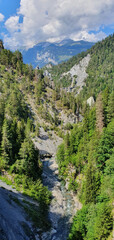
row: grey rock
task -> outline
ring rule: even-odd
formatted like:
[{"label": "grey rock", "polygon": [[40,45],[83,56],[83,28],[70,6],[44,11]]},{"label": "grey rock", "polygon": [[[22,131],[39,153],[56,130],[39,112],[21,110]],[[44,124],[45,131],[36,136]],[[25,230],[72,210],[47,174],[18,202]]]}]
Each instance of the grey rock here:
[{"label": "grey rock", "polygon": [[90,107],[94,105],[95,102],[93,96],[91,96],[88,100],[87,98],[87,103]]}]

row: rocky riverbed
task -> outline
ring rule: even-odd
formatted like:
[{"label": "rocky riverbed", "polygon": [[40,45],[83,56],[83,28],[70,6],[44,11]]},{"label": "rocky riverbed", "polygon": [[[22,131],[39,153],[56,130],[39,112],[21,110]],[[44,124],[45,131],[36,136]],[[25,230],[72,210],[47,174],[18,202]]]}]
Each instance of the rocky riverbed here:
[{"label": "rocky riverbed", "polygon": [[[52,200],[50,205],[49,212],[48,216],[52,226],[50,231],[42,235],[42,240],[66,240],[68,236],[69,230],[72,220],[73,217],[77,210],[81,208],[81,205],[77,198],[72,193],[67,191],[64,186],[61,182],[58,175],[58,167],[55,154],[57,150],[58,145],[62,142],[62,139],[58,137],[53,133],[51,139],[48,136],[47,132],[45,132],[43,128],[40,128],[40,137],[35,139],[34,141],[35,145],[40,151],[41,157],[42,157],[43,169],[42,177],[44,185],[48,187],[52,194]],[[45,157],[43,159],[43,153]],[[46,157],[46,153],[49,157]]]},{"label": "rocky riverbed", "polygon": [[58,177],[58,167],[55,161],[55,157],[54,156],[51,158],[43,159],[43,175],[42,173],[43,181],[44,185],[48,186],[49,189],[52,193],[52,199],[49,211],[49,219],[51,222],[52,228],[50,232],[44,234],[42,240],[47,240],[45,239],[52,240],[66,240],[68,236],[69,230],[72,220],[73,217],[77,210],[81,208],[81,204],[79,202],[71,193],[66,190],[64,186],[61,182]]}]

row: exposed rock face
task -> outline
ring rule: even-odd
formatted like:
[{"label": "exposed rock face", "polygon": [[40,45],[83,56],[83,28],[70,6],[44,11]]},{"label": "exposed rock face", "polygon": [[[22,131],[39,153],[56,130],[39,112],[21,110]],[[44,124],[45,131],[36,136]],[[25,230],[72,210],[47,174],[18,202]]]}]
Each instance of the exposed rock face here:
[{"label": "exposed rock face", "polygon": [[46,70],[43,72],[44,76],[48,77],[52,82],[52,79],[51,74],[47,71],[49,70]]},{"label": "exposed rock face", "polygon": [[63,122],[64,126],[65,125],[68,123],[73,124],[77,122],[77,120],[76,115],[75,115],[72,113],[68,115],[64,113],[63,109],[60,113],[60,118]]},{"label": "exposed rock face", "polygon": [[65,76],[66,75],[70,75],[72,80],[72,81],[71,85],[67,88],[65,89],[69,92],[73,92],[77,87],[77,91],[76,94],[78,94],[81,90],[82,88],[85,84],[85,82],[84,82],[88,75],[86,72],[86,70],[88,66],[90,59],[90,54],[89,54],[81,60],[79,64],[74,65],[71,69],[71,70],[66,73],[63,73],[61,77]]},{"label": "exposed rock face", "polygon": [[40,238],[36,237],[36,233],[34,232],[34,228],[32,227],[32,223],[27,218],[26,212],[24,210],[22,206],[25,206],[24,201],[34,204],[34,203],[37,204],[36,202],[31,199],[26,197],[20,193],[10,186],[0,180],[0,240],[31,240],[29,239],[36,240],[40,240],[38,239]]},{"label": "exposed rock face", "polygon": [[95,102],[93,96],[91,96],[88,100],[87,98],[87,103],[91,108],[92,104],[93,106]]},{"label": "exposed rock face", "polygon": [[35,145],[39,150],[41,156],[44,157],[42,156],[46,157],[50,157],[54,155],[56,153],[58,145],[60,145],[62,143],[62,139],[57,136],[52,132],[52,137],[49,137],[47,131],[46,133],[42,127],[40,129],[40,135],[39,139],[37,136],[35,139],[36,140],[33,140]]},{"label": "exposed rock face", "polygon": [[52,64],[50,63],[46,65],[46,68],[49,68],[47,69],[52,68]]}]

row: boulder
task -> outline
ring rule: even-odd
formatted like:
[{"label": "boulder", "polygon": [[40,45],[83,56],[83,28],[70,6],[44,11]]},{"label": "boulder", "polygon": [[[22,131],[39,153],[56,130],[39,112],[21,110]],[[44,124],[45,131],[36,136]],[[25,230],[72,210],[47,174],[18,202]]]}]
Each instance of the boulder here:
[{"label": "boulder", "polygon": [[90,107],[94,105],[95,102],[93,96],[91,96],[88,100],[87,98],[87,103]]}]

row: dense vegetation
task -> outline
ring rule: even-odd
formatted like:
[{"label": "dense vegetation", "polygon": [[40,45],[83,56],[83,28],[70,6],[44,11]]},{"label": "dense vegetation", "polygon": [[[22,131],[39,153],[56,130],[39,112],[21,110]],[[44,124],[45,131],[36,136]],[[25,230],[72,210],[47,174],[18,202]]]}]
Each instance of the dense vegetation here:
[{"label": "dense vegetation", "polygon": [[59,166],[59,170],[62,180],[69,182],[69,189],[71,189],[76,193],[77,193],[83,205],[82,209],[78,211],[74,218],[72,227],[69,236],[69,240],[73,240],[86,239],[84,240],[108,239],[109,235],[111,234],[113,217],[112,209],[114,193],[113,185],[114,185],[114,133],[114,93],[112,85],[113,75],[114,74],[112,66],[113,66],[112,60],[113,54],[112,50],[113,46],[113,40],[114,36],[111,36],[100,43],[98,43],[90,50],[93,55],[88,70],[89,76],[87,79],[87,84],[80,94],[81,99],[86,99],[91,93],[96,100],[96,103],[90,108],[87,104],[83,105],[83,122],[76,124],[70,132],[68,131],[64,139],[64,143],[59,146],[57,154],[57,158]]},{"label": "dense vegetation", "polygon": [[[45,215],[47,209],[50,202],[50,197],[51,195],[47,188],[43,185],[41,177],[42,169],[42,165],[40,161],[38,148],[37,150],[33,143],[32,139],[36,133],[36,128],[34,124],[33,117],[26,103],[25,104],[24,88],[26,91],[26,95],[30,90],[31,82],[36,74],[31,66],[23,64],[22,56],[19,51],[12,53],[11,51],[4,49],[1,43],[0,50],[0,168],[2,180],[7,178],[7,182],[11,182],[15,185],[17,189],[28,195],[32,197],[39,202],[41,210],[43,211],[42,218],[43,220],[43,215]],[[40,83],[39,86],[40,89]]]},{"label": "dense vegetation", "polygon": [[[113,187],[114,181],[114,148],[113,150],[114,142],[114,135],[113,137],[114,129],[114,111],[112,103],[114,100],[114,92],[109,93],[107,89],[102,93],[103,109],[103,116],[104,128],[100,128],[102,127],[97,124],[98,121],[102,121],[102,119],[98,119],[96,112],[97,112],[97,105],[92,108],[87,110],[84,118],[82,123],[80,123],[73,128],[70,133],[67,133],[63,144],[60,145],[58,151],[57,156],[59,167],[60,174],[65,181],[69,181],[69,189],[72,189],[74,192],[79,194],[79,198],[83,204],[82,210],[78,211],[74,219],[74,220],[69,237],[69,239],[93,239],[91,240],[100,239],[107,239],[108,235],[109,235],[112,228],[112,203],[114,195]],[[108,102],[105,102],[107,96]]]},{"label": "dense vegetation", "polygon": [[[57,159],[59,166],[59,173],[64,182],[69,182],[69,189],[73,190],[75,194],[78,194],[79,198],[83,205],[82,209],[75,215],[69,236],[69,240],[96,240],[107,239],[111,237],[112,225],[112,211],[113,195],[114,173],[114,151],[113,147],[114,141],[114,104],[113,79],[114,75],[113,62],[114,35],[94,45],[91,49],[84,53],[82,53],[66,62],[52,68],[51,72],[55,78],[55,85],[46,77],[44,77],[42,70],[33,69],[31,65],[24,65],[22,55],[19,51],[12,52],[8,50],[4,49],[2,41],[0,41],[0,166],[1,174],[6,173],[10,176],[18,189],[38,200],[41,205],[42,209],[46,209],[50,201],[50,192],[43,186],[41,178],[42,166],[39,156],[39,151],[35,148],[32,140],[35,136],[39,136],[39,129],[40,123],[34,121],[34,117],[30,111],[30,106],[26,103],[30,99],[42,120],[42,125],[46,131],[51,129],[64,138],[63,143],[59,146],[57,154]],[[63,72],[69,71],[72,66],[89,53],[92,56],[87,70],[89,76],[86,80],[86,84],[78,96],[68,93],[61,89],[58,80]],[[59,117],[59,112],[64,110],[69,114],[77,115],[77,124],[68,124],[64,127],[62,121]],[[87,104],[87,99],[92,95],[95,100],[95,104],[90,107]],[[65,86],[67,84],[66,79],[63,79],[62,85]],[[83,120],[79,122],[80,113]]]},{"label": "dense vegetation", "polygon": [[51,74],[56,86],[60,85],[61,87],[65,87],[69,85],[70,83],[70,79],[69,81],[64,77],[61,78],[61,76],[64,72],[68,72],[74,65],[79,63],[87,54],[90,54],[91,58],[87,71],[88,75],[89,75],[86,81],[86,87],[84,87],[84,89],[81,94],[85,99],[91,95],[96,96],[97,93],[102,90],[108,85],[112,86],[113,82],[114,74],[113,66],[114,58],[113,54],[114,50],[114,35],[112,35],[107,38],[101,42],[96,43],[92,48],[73,57],[67,61],[52,67],[53,68],[48,69],[48,70]]},{"label": "dense vegetation", "polygon": [[103,91],[106,87],[113,88],[114,86],[114,80],[113,82],[114,76],[114,67],[113,69],[114,56],[113,51],[114,53],[114,33],[113,35],[108,37],[104,40],[101,42],[96,43],[88,52],[89,52],[91,56],[91,61],[90,59],[89,65],[87,69],[88,77],[86,80],[86,85],[83,90],[81,94],[82,94],[82,97],[86,99],[88,97],[92,95],[93,96],[96,98],[96,97],[100,91]]}]

